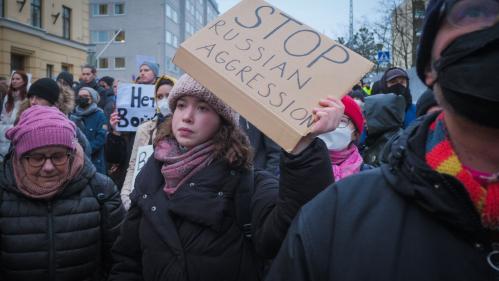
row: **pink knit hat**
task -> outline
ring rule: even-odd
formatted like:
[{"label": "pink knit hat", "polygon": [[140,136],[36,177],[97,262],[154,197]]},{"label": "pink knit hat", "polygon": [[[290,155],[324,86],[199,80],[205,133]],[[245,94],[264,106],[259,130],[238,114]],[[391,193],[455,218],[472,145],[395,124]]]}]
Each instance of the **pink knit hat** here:
[{"label": "pink knit hat", "polygon": [[16,154],[20,156],[29,151],[39,148],[53,145],[64,146],[70,149],[75,149],[76,141],[75,124],[66,117],[61,111],[54,107],[34,105],[23,112],[17,125],[6,132],[6,136],[13,144]]},{"label": "pink knit hat", "polygon": [[170,109],[175,110],[178,99],[184,96],[191,96],[196,97],[202,100],[208,104],[224,119],[230,123],[237,127],[239,123],[239,115],[234,111],[226,104],[206,88],[187,74],[183,74],[177,81],[170,92],[168,97],[169,105]]}]

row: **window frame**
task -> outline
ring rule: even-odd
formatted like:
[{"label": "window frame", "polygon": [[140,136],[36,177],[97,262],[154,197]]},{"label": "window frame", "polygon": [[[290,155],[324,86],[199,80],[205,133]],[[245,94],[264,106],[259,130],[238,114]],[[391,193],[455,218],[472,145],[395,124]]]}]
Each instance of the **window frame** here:
[{"label": "window frame", "polygon": [[[115,34],[118,32],[118,30],[115,30],[112,34],[112,36],[116,35],[114,38],[113,43],[120,43],[122,44],[126,42],[126,34],[124,30],[119,31],[119,35],[118,33],[118,35]],[[118,40],[118,39],[120,36],[121,33],[123,37],[123,39],[122,40]]]},{"label": "window frame", "polygon": [[[43,27],[42,22],[43,24],[42,11],[42,1],[44,0],[31,0],[31,25],[35,27],[41,28]],[[36,24],[34,15],[37,10],[38,12],[38,21]]]},{"label": "window frame", "polygon": [[[71,39],[71,21],[72,9],[68,7],[63,5],[62,8],[62,22],[63,30],[62,37],[66,39]],[[66,10],[68,13],[67,17],[66,15]],[[67,29],[67,36],[66,33],[66,27]]]},{"label": "window frame", "polygon": [[[109,58],[107,57],[99,57],[98,60],[97,64],[97,68],[100,70],[109,70],[110,68],[109,62]],[[101,65],[101,60],[106,60],[107,62],[107,66],[106,68],[102,68]]]},{"label": "window frame", "polygon": [[[109,16],[110,14],[109,7],[109,3],[93,3],[91,9],[91,15],[94,17]],[[102,6],[106,6],[106,14],[101,14],[100,11],[100,7]],[[97,8],[95,11],[94,7],[98,7]],[[97,13],[94,12],[98,11],[97,12]]]},{"label": "window frame", "polygon": [[[118,70],[126,69],[126,57],[114,57],[114,68]],[[123,59],[123,65],[122,67],[118,67],[116,61],[118,59]]]},{"label": "window frame", "polygon": [[[126,7],[124,2],[117,2],[113,3],[113,15],[116,16],[121,16],[126,15]],[[116,13],[116,5],[122,5],[123,9],[123,13],[119,14]]]}]

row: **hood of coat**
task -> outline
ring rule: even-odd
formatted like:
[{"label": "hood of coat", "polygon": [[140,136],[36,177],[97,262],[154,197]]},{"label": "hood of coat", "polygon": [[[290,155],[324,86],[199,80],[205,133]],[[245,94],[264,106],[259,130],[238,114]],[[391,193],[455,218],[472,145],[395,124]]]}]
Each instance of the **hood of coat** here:
[{"label": "hood of coat", "polygon": [[400,129],[403,125],[405,114],[405,101],[403,97],[392,94],[381,94],[379,95],[370,96],[365,98],[364,111],[367,127],[368,138],[374,136],[378,136],[390,131]]},{"label": "hood of coat", "polygon": [[[56,196],[56,198],[63,198],[79,192],[83,189],[88,185],[90,180],[94,177],[96,173],[96,169],[89,158],[85,157],[84,165],[81,171],[75,178],[71,179],[67,185],[61,193]],[[25,196],[18,189],[15,180],[13,169],[12,158],[12,153],[6,156],[6,161],[0,165],[0,188],[7,190],[11,192],[19,194],[21,196]]]},{"label": "hood of coat", "polygon": [[486,240],[484,230],[481,225],[480,217],[470,199],[465,187],[454,177],[438,173],[430,168],[426,163],[425,157],[426,149],[426,141],[429,127],[439,114],[436,113],[415,121],[419,123],[405,130],[401,137],[392,144],[388,165],[382,165],[383,174],[394,190],[402,196],[413,202],[437,219],[442,221],[454,229],[458,229],[467,236],[476,239]]}]

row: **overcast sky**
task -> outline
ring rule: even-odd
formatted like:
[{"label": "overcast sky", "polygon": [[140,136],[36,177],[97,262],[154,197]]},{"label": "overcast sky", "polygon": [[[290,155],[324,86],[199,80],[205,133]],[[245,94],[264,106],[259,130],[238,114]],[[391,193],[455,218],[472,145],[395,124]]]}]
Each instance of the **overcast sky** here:
[{"label": "overcast sky", "polygon": [[[334,39],[340,36],[348,38],[349,16],[349,0],[266,0],[267,2],[320,32]],[[378,16],[380,12],[378,0],[354,0],[354,29],[357,29],[360,24],[368,19],[372,19]],[[223,13],[237,4],[240,0],[217,0],[220,13]]]}]

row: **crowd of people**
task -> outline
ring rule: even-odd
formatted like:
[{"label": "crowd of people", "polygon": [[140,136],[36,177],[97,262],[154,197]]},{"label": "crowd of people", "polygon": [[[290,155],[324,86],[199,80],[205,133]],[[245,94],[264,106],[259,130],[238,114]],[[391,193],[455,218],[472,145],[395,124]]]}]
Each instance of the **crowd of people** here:
[{"label": "crowd of people", "polygon": [[[134,133],[117,130],[120,118],[115,105],[119,80],[109,76],[99,77],[94,66],[85,65],[77,82],[71,73],[61,72],[56,79],[41,78],[28,85],[28,74],[16,69],[9,79],[0,79],[0,280],[394,280],[494,280],[499,278],[499,174],[498,125],[499,95],[493,93],[499,53],[499,2],[492,0],[430,0],[417,56],[417,75],[429,88],[415,101],[411,92],[409,76],[404,69],[393,67],[386,70],[380,80],[372,84],[360,82],[342,99],[330,97],[317,101],[314,124],[292,151],[286,152],[204,86],[186,73],[177,78],[161,75],[158,64],[146,61],[139,66],[137,79],[131,83],[154,85],[155,117],[141,124]],[[135,178],[135,169],[139,148],[150,144],[155,150]]]}]

